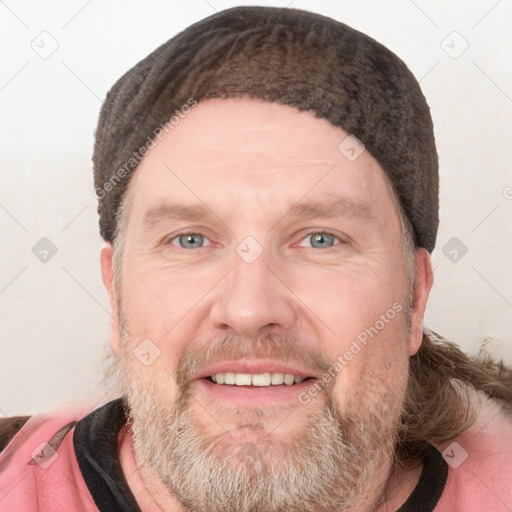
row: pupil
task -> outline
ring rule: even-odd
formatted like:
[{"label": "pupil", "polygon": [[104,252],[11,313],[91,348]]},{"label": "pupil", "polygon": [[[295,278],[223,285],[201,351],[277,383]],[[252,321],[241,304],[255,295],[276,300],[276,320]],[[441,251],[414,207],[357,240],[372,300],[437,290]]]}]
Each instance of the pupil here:
[{"label": "pupil", "polygon": [[200,246],[202,242],[202,236],[200,235],[184,235],[180,240],[180,242],[181,246],[185,248],[196,247]]},{"label": "pupil", "polygon": [[328,245],[332,243],[333,236],[332,235],[324,234],[314,234],[312,238],[312,245],[315,247],[325,247],[325,245]]}]

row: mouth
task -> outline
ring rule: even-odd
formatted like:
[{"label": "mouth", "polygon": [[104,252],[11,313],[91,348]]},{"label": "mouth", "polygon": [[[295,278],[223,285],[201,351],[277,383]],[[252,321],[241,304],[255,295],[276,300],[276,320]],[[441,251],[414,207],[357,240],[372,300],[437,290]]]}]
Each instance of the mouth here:
[{"label": "mouth", "polygon": [[210,375],[206,378],[209,382],[220,385],[243,387],[264,387],[287,386],[294,386],[306,380],[314,378],[305,376],[278,372],[250,373],[223,372]]},{"label": "mouth", "polygon": [[195,379],[202,379],[219,386],[244,387],[264,388],[285,387],[294,387],[306,381],[319,378],[316,371],[312,368],[307,368],[303,366],[270,359],[245,358],[237,360],[226,360],[210,366],[194,376]]},{"label": "mouth", "polygon": [[299,404],[299,395],[317,382],[318,378],[314,370],[270,360],[262,360],[246,359],[242,360],[219,362],[195,376],[195,382],[198,390],[206,397],[205,404],[220,402],[230,406],[244,408],[248,407],[255,408],[286,406],[294,403]]}]

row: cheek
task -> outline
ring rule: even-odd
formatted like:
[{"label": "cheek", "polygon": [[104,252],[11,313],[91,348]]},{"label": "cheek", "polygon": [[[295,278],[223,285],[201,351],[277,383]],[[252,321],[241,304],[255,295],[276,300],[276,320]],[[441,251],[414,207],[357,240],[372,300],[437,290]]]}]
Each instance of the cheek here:
[{"label": "cheek", "polygon": [[218,274],[207,269],[193,272],[186,268],[168,268],[164,265],[156,266],[144,265],[143,263],[127,271],[126,286],[123,282],[123,302],[127,317],[138,329],[145,329],[159,337],[171,335],[188,315],[193,315],[203,307],[202,300],[214,286],[218,278]]},{"label": "cheek", "polygon": [[371,329],[376,326],[378,331],[390,330],[390,324],[400,324],[400,322],[390,322],[400,316],[404,308],[401,285],[397,287],[397,279],[386,266],[374,264],[348,264],[337,268],[324,268],[317,266],[311,266],[303,271],[290,274],[290,287],[307,308],[303,308],[304,315],[308,315],[312,324],[320,327],[319,338],[329,337],[330,341],[329,352],[337,351],[336,355],[344,351],[347,344],[367,329]]},{"label": "cheek", "polygon": [[152,269],[142,264],[128,269],[122,288],[124,321],[130,336],[130,351],[143,361],[135,361],[136,368],[147,362],[148,356],[143,355],[148,353],[152,364],[147,368],[141,368],[137,375],[151,380],[157,387],[157,392],[162,396],[176,396],[176,371],[180,358],[188,344],[198,335],[199,317],[207,316],[207,302],[204,298],[212,288],[218,279],[214,280],[205,272],[192,274],[185,271],[164,268]]},{"label": "cheek", "polygon": [[151,328],[145,328],[146,322],[142,319],[137,318],[135,322],[128,323],[129,335],[125,335],[122,339],[122,353],[118,362],[123,388],[131,390],[131,396],[137,400],[150,403],[157,397],[159,402],[166,407],[172,406],[178,394],[177,364],[184,349],[170,335],[164,336],[153,334]]},{"label": "cheek", "polygon": [[342,407],[346,404],[349,397],[358,397],[360,403],[370,407],[373,399],[378,402],[383,397],[393,395],[397,399],[391,401],[400,405],[407,380],[409,358],[403,309],[396,311],[400,307],[398,303],[394,303],[397,307],[388,309],[377,321],[370,321],[369,326],[362,329],[347,341],[338,342],[336,359],[339,369],[336,380],[334,393]]},{"label": "cheek", "polygon": [[408,358],[404,319],[405,307],[403,301],[401,285],[397,286],[391,273],[382,267],[355,266],[341,269],[329,270],[317,268],[296,277],[293,288],[295,292],[307,306],[304,310],[304,315],[309,315],[310,325],[316,326],[318,339],[322,342],[323,348],[332,362],[331,374],[336,376],[335,393],[341,406],[346,400],[346,396],[353,396],[358,390],[365,389],[370,376],[389,389],[400,389]]}]

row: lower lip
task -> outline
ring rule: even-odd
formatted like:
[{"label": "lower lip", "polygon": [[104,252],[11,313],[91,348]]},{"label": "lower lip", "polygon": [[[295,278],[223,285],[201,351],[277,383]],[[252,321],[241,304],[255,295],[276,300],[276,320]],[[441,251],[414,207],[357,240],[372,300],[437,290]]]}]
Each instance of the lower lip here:
[{"label": "lower lip", "polygon": [[299,394],[306,391],[315,384],[316,379],[310,378],[302,382],[291,386],[284,385],[259,387],[257,386],[243,386],[216,384],[206,379],[200,379],[196,381],[202,390],[205,390],[212,399],[228,402],[235,406],[258,407],[287,404],[294,402],[300,405]]}]

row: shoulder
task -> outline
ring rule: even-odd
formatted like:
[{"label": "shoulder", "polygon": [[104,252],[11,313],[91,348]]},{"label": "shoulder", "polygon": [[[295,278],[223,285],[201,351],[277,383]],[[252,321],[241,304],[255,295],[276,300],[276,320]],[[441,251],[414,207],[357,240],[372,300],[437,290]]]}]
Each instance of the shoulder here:
[{"label": "shoulder", "polygon": [[446,511],[483,512],[487,511],[500,512],[510,512],[512,508],[512,405],[501,400],[492,400],[480,394],[476,396],[479,409],[478,417],[472,426],[454,439],[436,446],[449,466],[448,477],[444,493],[435,511]]},{"label": "shoulder", "polygon": [[5,423],[8,427],[4,437],[10,441],[0,454],[0,497],[7,510],[34,510],[47,511],[71,509],[82,512],[98,509],[91,507],[94,503],[81,476],[76,459],[73,442],[73,436],[75,424],[91,411],[91,406],[81,404],[63,408],[48,414],[38,414],[31,417],[22,417],[21,421]]}]

